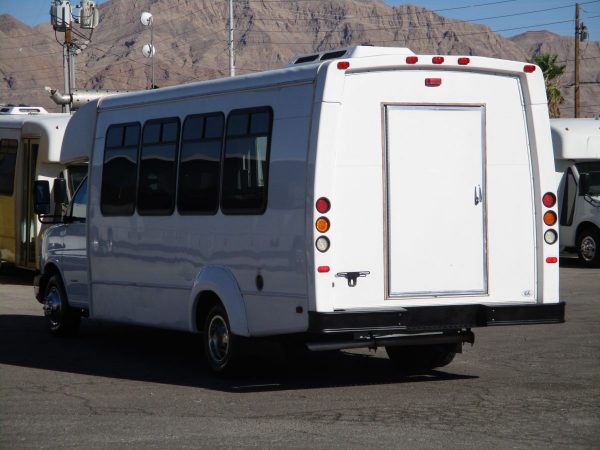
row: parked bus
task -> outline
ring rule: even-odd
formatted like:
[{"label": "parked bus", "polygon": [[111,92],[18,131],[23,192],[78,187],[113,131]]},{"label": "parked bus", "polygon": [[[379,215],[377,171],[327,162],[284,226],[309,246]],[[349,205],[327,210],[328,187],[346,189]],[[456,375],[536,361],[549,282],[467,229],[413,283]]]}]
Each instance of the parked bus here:
[{"label": "parked bus", "polygon": [[0,262],[14,264],[22,268],[36,269],[36,241],[39,231],[37,218],[33,211],[32,198],[32,188],[35,180],[50,180],[60,175],[67,179],[70,194],[77,187],[87,171],[85,166],[76,165],[68,167],[59,163],[63,135],[70,118],[69,114],[48,114],[40,107],[5,107],[6,111],[0,115]]},{"label": "parked bus", "polygon": [[591,267],[600,267],[600,115],[592,119],[551,119],[551,127],[556,168],[559,178],[560,244],[561,252],[567,255],[577,255],[584,264]]},{"label": "parked bus", "polygon": [[[564,304],[558,299],[558,233],[554,166],[543,77],[538,66],[489,58],[417,55],[402,48],[359,47],[300,56],[281,70],[120,95],[89,103],[71,120],[63,144],[63,157],[90,162],[89,176],[76,193],[65,217],[44,234],[42,271],[35,279],[36,296],[43,305],[51,332],[66,335],[76,330],[81,316],[200,333],[209,365],[216,372],[227,372],[240,361],[240,340],[267,336],[303,342],[310,350],[385,347],[392,362],[400,367],[426,369],[447,365],[466,342],[474,343],[473,328],[497,325],[556,323],[564,321]],[[49,203],[48,183],[39,183],[38,205]]]}]

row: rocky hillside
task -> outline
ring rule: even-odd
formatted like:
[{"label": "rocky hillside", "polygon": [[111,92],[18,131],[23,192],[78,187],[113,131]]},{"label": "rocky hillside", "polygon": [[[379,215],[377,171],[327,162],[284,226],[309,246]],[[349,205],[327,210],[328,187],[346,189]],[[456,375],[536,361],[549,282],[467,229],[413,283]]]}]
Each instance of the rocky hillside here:
[{"label": "rocky hillside", "polygon": [[[541,51],[557,53],[560,60],[572,60],[572,39],[545,33],[527,33],[508,40],[493,32],[486,26],[444,18],[426,9],[410,5],[392,7],[378,0],[324,0],[320,2],[275,2],[239,0],[235,4],[236,73],[241,74],[279,67],[298,53],[361,44],[408,47],[417,53],[466,54],[524,60]],[[151,63],[141,55],[141,47],[150,40],[150,31],[139,22],[141,11],[150,11],[154,16],[154,42],[157,49],[155,60],[155,85],[164,86],[226,76],[228,71],[226,2],[210,0],[110,0],[100,6],[101,18],[89,44],[76,59],[76,87],[92,89],[144,89],[150,85]],[[0,102],[40,104],[53,111],[59,110],[49,99],[43,88],[49,86],[63,90],[62,47],[56,42],[54,32],[49,24],[31,28],[9,16],[3,14],[0,18]],[[598,83],[600,76],[598,65],[600,54],[599,42],[583,44],[582,81]],[[598,84],[584,84],[582,94],[583,104],[600,105],[600,89]],[[564,93],[570,102],[572,75],[572,70],[564,76]],[[565,117],[572,113],[571,102],[566,103],[563,110]],[[82,43],[89,33],[76,38]],[[61,42],[65,35],[58,33],[57,38]],[[590,112],[600,106],[589,106]]]}]

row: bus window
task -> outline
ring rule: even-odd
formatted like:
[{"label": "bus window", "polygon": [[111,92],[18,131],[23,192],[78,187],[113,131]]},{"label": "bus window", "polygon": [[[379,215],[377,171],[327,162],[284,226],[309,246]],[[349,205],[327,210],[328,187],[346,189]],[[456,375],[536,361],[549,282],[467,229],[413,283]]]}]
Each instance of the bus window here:
[{"label": "bus window", "polygon": [[9,196],[13,194],[14,186],[14,181],[16,158],[18,143],[18,141],[13,139],[2,139],[0,142],[0,195],[7,195]]},{"label": "bus window", "polygon": [[128,216],[133,214],[135,209],[135,198],[137,175],[137,158],[140,129],[140,124],[132,124],[112,125],[107,131],[105,147],[101,194],[101,211],[104,216]]},{"label": "bus window", "polygon": [[222,113],[187,117],[184,123],[179,168],[177,203],[179,214],[214,214],[218,211],[221,153],[223,137],[224,117]]},{"label": "bus window", "polygon": [[138,193],[138,211],[140,215],[171,215],[175,205],[176,161],[178,145],[179,125],[179,118],[148,121],[144,126],[142,145],[140,157],[140,175]]},{"label": "bus window", "polygon": [[232,111],[228,117],[223,173],[221,208],[225,214],[261,214],[266,210],[268,177],[269,154],[273,113],[270,108],[261,108],[259,109]]}]

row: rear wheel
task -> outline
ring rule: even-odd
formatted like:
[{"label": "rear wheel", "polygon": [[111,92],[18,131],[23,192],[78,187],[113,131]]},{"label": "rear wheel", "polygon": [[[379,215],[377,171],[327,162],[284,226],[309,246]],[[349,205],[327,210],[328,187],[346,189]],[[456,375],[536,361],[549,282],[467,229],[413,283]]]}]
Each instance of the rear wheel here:
[{"label": "rear wheel", "polygon": [[391,362],[397,367],[404,370],[428,370],[448,365],[455,357],[457,350],[457,344],[438,344],[440,345],[422,346],[387,346],[386,351]]},{"label": "rear wheel", "polygon": [[227,314],[222,305],[218,304],[211,308],[206,317],[203,332],[204,347],[207,361],[211,370],[216,373],[221,374],[230,373],[235,370],[239,362],[239,337],[232,334]]},{"label": "rear wheel", "polygon": [[43,301],[44,312],[50,332],[55,335],[60,336],[72,335],[76,333],[79,327],[81,318],[80,314],[75,310],[69,307],[66,294],[61,280],[58,275],[53,275],[49,280],[46,286]]},{"label": "rear wheel", "polygon": [[587,266],[592,267],[596,267],[600,266],[600,234],[597,228],[588,227],[582,230],[578,235],[577,244],[578,255],[581,261]]}]

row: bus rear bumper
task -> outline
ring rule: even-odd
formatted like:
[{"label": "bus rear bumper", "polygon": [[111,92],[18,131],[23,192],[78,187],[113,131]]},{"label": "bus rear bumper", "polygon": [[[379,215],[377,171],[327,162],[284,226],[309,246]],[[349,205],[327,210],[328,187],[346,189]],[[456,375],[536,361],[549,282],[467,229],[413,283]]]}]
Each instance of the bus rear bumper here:
[{"label": "bus rear bumper", "polygon": [[483,304],[436,306],[400,308],[391,310],[359,310],[327,312],[309,312],[309,341],[306,345],[313,350],[324,350],[366,347],[374,348],[386,345],[432,345],[436,344],[474,342],[474,337],[470,329],[479,327],[509,325],[552,324],[565,322],[565,302],[548,304],[490,305]]}]

